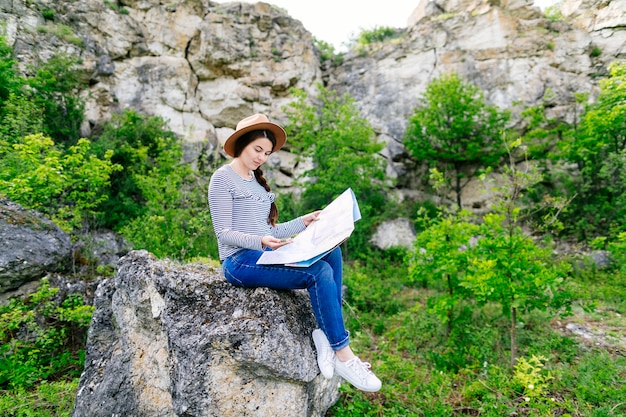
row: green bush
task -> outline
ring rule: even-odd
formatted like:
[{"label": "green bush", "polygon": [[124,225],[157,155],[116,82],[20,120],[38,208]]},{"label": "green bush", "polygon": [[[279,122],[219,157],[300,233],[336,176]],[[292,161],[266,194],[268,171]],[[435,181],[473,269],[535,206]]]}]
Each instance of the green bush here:
[{"label": "green bush", "polygon": [[0,307],[0,383],[0,389],[29,389],[42,381],[66,380],[78,377],[82,371],[84,359],[84,345],[94,306],[84,305],[81,295],[72,294],[59,301],[55,297],[59,289],[50,287],[49,282],[44,279],[36,292],[29,296],[26,300],[12,299],[9,305]]},{"label": "green bush", "polygon": [[569,164],[575,164],[578,174],[563,176],[564,186],[569,196],[575,196],[562,217],[566,233],[576,235],[582,240],[590,240],[597,236],[607,236],[611,238],[626,230],[626,141],[625,137],[626,125],[626,63],[615,63],[610,66],[610,76],[600,81],[600,94],[595,102],[588,105],[583,114],[579,125],[567,132],[564,140],[560,142],[561,158]]},{"label": "green bush", "polygon": [[396,29],[389,27],[376,27],[370,30],[364,30],[358,35],[357,43],[361,45],[367,45],[379,42],[384,42],[385,40],[393,38],[397,36],[398,32]]},{"label": "green bush", "polygon": [[68,232],[78,229],[85,225],[98,214],[98,206],[107,198],[106,191],[111,173],[120,168],[110,162],[111,152],[105,153],[102,160],[90,154],[92,144],[86,139],[81,139],[75,146],[70,146],[65,153],[57,148],[51,138],[38,134],[24,137],[22,141],[10,147],[0,147],[0,156],[3,160],[0,170],[0,194],[6,195],[10,199],[29,208],[37,210],[45,214]]},{"label": "green bush", "polygon": [[[123,168],[111,174],[111,186],[108,192],[109,196],[101,205],[100,210],[107,215],[99,217],[100,223],[103,227],[115,230],[119,230],[133,220],[146,214],[148,210],[147,204],[149,197],[144,195],[139,184],[140,178],[144,178],[153,170],[161,170],[167,175],[181,163],[182,145],[173,132],[166,128],[165,121],[159,117],[151,117],[139,114],[134,109],[115,115],[102,127],[102,131],[94,137],[93,147],[95,154],[100,157],[111,154],[111,161]],[[162,167],[158,164],[168,164]]]},{"label": "green bush", "polygon": [[0,393],[0,414],[4,417],[70,417],[79,382],[78,377],[70,381],[42,382],[33,390],[18,389],[11,391],[7,391]]}]

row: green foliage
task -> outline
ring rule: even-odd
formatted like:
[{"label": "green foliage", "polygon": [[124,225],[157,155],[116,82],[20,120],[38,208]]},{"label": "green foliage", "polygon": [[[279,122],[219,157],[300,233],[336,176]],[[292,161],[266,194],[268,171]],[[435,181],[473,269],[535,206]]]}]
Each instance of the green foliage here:
[{"label": "green foliage", "polygon": [[91,143],[86,139],[82,139],[64,153],[55,146],[51,138],[38,134],[24,137],[22,142],[0,150],[3,161],[0,171],[0,192],[12,200],[29,208],[35,209],[47,215],[62,227],[68,231],[82,227],[84,223],[98,214],[97,207],[107,198],[105,191],[108,186],[110,174],[120,168],[110,162],[111,153],[106,153],[102,160],[90,154]]},{"label": "green foliage", "polygon": [[[443,283],[444,293],[428,298],[429,310],[448,326],[449,343],[455,346],[456,360],[448,355],[446,362],[452,359],[454,366],[462,365],[466,347],[464,331],[455,331],[454,321],[463,323],[462,327],[468,328],[466,321],[475,310],[474,301],[484,306],[500,305],[502,313],[510,322],[511,367],[515,364],[517,348],[517,336],[518,314],[537,309],[543,311],[568,305],[568,294],[560,287],[569,269],[569,264],[555,261],[550,246],[541,247],[522,231],[520,199],[525,191],[539,181],[541,177],[532,169],[520,172],[512,162],[500,180],[502,185],[495,190],[500,192],[494,205],[495,212],[486,214],[479,225],[470,222],[468,214],[463,212],[427,221],[429,226],[416,237],[415,247],[409,258],[409,278],[413,283],[421,280],[423,286],[427,277]],[[519,146],[522,141],[516,141],[514,145]]]},{"label": "green foliage", "polygon": [[347,248],[353,248],[358,252],[363,252],[368,245],[367,240],[371,234],[370,230],[378,215],[383,212],[386,200],[385,193],[389,187],[385,174],[385,160],[377,154],[385,145],[376,141],[373,129],[360,115],[353,99],[347,95],[341,96],[319,85],[319,96],[310,99],[304,91],[292,91],[296,99],[285,110],[290,121],[285,127],[294,151],[300,160],[309,160],[313,166],[301,175],[299,185],[303,188],[302,197],[302,211],[315,210],[323,207],[348,188],[352,188],[359,204],[363,219],[355,224],[355,232],[347,244]]},{"label": "green foliage", "polygon": [[[164,119],[157,117],[150,117],[139,114],[132,109],[113,116],[110,121],[103,126],[102,131],[94,140],[94,150],[100,157],[112,152],[111,161],[116,164],[120,165],[123,169],[114,173],[111,177],[111,186],[108,199],[101,206],[102,212],[107,214],[100,219],[103,226],[115,230],[120,230],[134,219],[142,216],[148,212],[147,202],[150,197],[143,194],[139,182],[153,170],[159,169],[167,175],[174,170],[176,165],[180,164],[182,148],[174,133],[167,129]],[[159,164],[168,164],[160,168]]]},{"label": "green foliage", "polygon": [[549,20],[553,22],[563,21],[563,16],[561,12],[558,4],[556,5],[552,5],[545,8],[544,12],[544,16]]},{"label": "green foliage", "polygon": [[72,28],[66,25],[58,23],[58,24],[49,22],[45,25],[37,26],[37,30],[41,33],[45,33],[53,35],[57,37],[66,42],[68,42],[78,46],[82,46],[83,40],[73,32]]},{"label": "green foliage", "polygon": [[513,382],[518,384],[523,391],[524,394],[532,398],[540,397],[545,394],[548,388],[550,380],[553,379],[552,375],[544,370],[544,365],[547,359],[546,357],[533,355],[528,359],[521,357],[519,358],[514,368]]},{"label": "green foliage", "polygon": [[583,239],[595,236],[613,236],[626,229],[626,63],[614,63],[610,68],[610,76],[600,81],[600,93],[596,101],[587,107],[583,115],[579,126],[568,135],[567,140],[562,143],[563,158],[569,163],[573,163],[578,167],[579,175],[565,177],[569,193],[576,195],[564,219],[568,233],[579,233]]},{"label": "green foliage", "polygon": [[626,232],[621,232],[614,241],[611,241],[608,245],[608,249],[611,254],[611,259],[615,269],[618,269],[620,273],[624,276],[626,276]]},{"label": "green foliage", "polygon": [[54,19],[55,14],[55,10],[51,8],[44,8],[42,11],[42,15],[45,20],[49,21],[53,21]]},{"label": "green foliage", "polygon": [[79,377],[84,359],[83,347],[94,307],[84,304],[81,296],[73,294],[60,301],[55,298],[59,288],[52,288],[47,280],[43,280],[37,291],[26,300],[12,299],[9,305],[0,307],[0,382],[0,389],[29,389],[40,381]]},{"label": "green foliage", "polygon": [[596,46],[594,47],[593,47],[589,54],[589,55],[591,58],[595,58],[601,55],[602,53],[602,49]]},{"label": "green foliage", "polygon": [[31,77],[24,77],[18,74],[16,62],[4,37],[0,36],[0,132],[8,143],[15,143],[23,136],[41,133],[52,138],[58,144],[74,145],[78,139],[80,127],[83,119],[83,102],[79,95],[80,89],[86,85],[86,81],[81,77],[77,59],[58,54],[46,62],[41,62],[35,67],[30,69]]},{"label": "green foliage", "polygon": [[135,179],[139,189],[146,198],[146,213],[132,220],[120,229],[120,233],[133,244],[135,249],[146,249],[159,257],[168,257],[182,260],[200,256],[210,256],[217,260],[217,242],[212,225],[209,211],[205,208],[204,194],[208,184],[199,180],[195,183],[191,183],[196,174],[192,173],[189,166],[180,164],[172,165],[159,163],[146,175],[137,175]]},{"label": "green foliage", "polygon": [[[626,360],[610,347],[606,350],[581,345],[580,340],[568,333],[563,334],[558,323],[551,321],[549,314],[539,311],[526,315],[523,325],[519,325],[520,353],[516,368],[511,368],[505,336],[510,325],[502,317],[501,310],[493,305],[475,306],[459,327],[466,335],[454,335],[457,344],[447,342],[445,325],[433,311],[426,307],[428,299],[447,292],[446,287],[414,290],[410,277],[403,272],[406,265],[385,260],[386,254],[346,266],[345,281],[347,289],[344,313],[351,334],[351,345],[357,354],[372,364],[373,369],[383,382],[382,390],[375,394],[363,393],[346,384],[341,385],[341,397],[329,412],[329,416],[441,416],[476,415],[498,417],[505,415],[586,417],[600,415],[615,417],[623,415],[623,399],[626,392]],[[601,301],[607,292],[603,290],[604,280],[600,278],[592,283],[580,282],[596,292],[583,295]],[[613,290],[626,297],[626,287],[616,281]],[[612,314],[609,306],[605,311],[603,321]],[[393,308],[386,307],[394,300]]]},{"label": "green foliage", "polygon": [[110,8],[115,11],[121,14],[125,14],[125,15],[129,13],[128,11],[129,10],[124,7],[118,6],[117,1],[115,2],[107,0],[104,0],[104,4],[105,4]]},{"label": "green foliage", "polygon": [[44,123],[44,109],[39,106],[32,100],[24,95],[16,95],[13,91],[4,102],[0,110],[1,117],[0,124],[0,135],[7,140],[6,144],[19,142],[24,136],[35,135],[46,130]]},{"label": "green foliage", "polygon": [[22,388],[7,392],[0,393],[0,415],[7,417],[70,417],[72,411],[74,400],[78,386],[79,379],[76,378],[70,381],[42,382],[34,390],[26,390]]},{"label": "green foliage", "polygon": [[396,29],[389,27],[375,27],[370,30],[363,30],[359,35],[357,39],[357,43],[364,46],[380,42],[396,37],[398,33]]},{"label": "green foliage", "polygon": [[343,54],[337,54],[333,46],[329,43],[325,41],[314,38],[314,42],[321,54],[320,59],[321,63],[329,62],[336,66],[341,64],[343,61]]},{"label": "green foliage", "polygon": [[462,294],[466,291],[460,284],[469,265],[471,254],[468,249],[472,244],[472,240],[478,232],[478,226],[469,222],[469,213],[463,212],[456,214],[450,214],[434,220],[426,219],[423,212],[417,214],[427,226],[418,235],[414,243],[414,249],[409,258],[409,280],[413,283],[419,283],[425,289],[429,279],[446,290],[442,293],[429,297],[427,304],[429,308],[441,321],[447,325],[447,334],[452,335],[457,323],[463,321],[464,309],[459,307],[464,305],[464,300],[468,299],[468,294]]},{"label": "green foliage", "polygon": [[208,184],[187,164],[182,162],[182,145],[174,133],[167,129],[164,121],[158,117],[148,117],[131,110],[113,117],[104,127],[93,146],[97,154],[111,155],[111,160],[124,169],[112,174],[108,198],[99,205],[100,212],[99,223],[118,231],[138,249],[145,249],[160,257],[170,257],[178,259],[210,255],[217,257],[217,244],[205,199]]},{"label": "green foliage", "polygon": [[500,160],[504,152],[502,134],[510,114],[484,102],[482,92],[475,86],[462,80],[454,72],[433,80],[428,86],[419,106],[410,118],[404,140],[405,146],[416,160],[437,167],[439,171],[444,172],[452,183],[451,188],[456,194],[456,204],[461,207],[461,190],[477,173],[481,169],[495,166]]},{"label": "green foliage", "polygon": [[59,54],[33,68],[35,75],[25,80],[30,88],[28,95],[38,108],[43,110],[44,117],[43,124],[45,128],[44,133],[54,139],[56,143],[72,145],[80,138],[80,126],[83,120],[84,104],[79,95],[80,89],[86,87],[87,82],[81,75],[78,59],[61,54]]},{"label": "green foliage", "polygon": [[0,109],[2,108],[4,101],[8,99],[11,93],[18,89],[22,81],[18,75],[17,70],[17,63],[13,56],[12,48],[8,45],[5,37],[0,33]]}]

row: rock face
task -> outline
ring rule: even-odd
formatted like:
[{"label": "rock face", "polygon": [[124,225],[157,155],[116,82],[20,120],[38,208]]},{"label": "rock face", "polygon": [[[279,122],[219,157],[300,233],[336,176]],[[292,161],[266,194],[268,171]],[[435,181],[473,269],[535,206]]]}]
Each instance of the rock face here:
[{"label": "rock face", "polygon": [[0,294],[17,288],[22,284],[39,279],[48,273],[63,270],[71,265],[72,247],[70,237],[52,222],[33,210],[27,210],[21,206],[5,198],[0,198]]},{"label": "rock face", "polygon": [[332,70],[328,79],[329,88],[353,96],[361,111],[379,134],[379,138],[387,143],[385,154],[389,162],[388,174],[398,179],[398,188],[417,189],[419,172],[408,165],[402,141],[409,119],[429,83],[435,78],[453,71],[485,92],[485,99],[503,109],[513,109],[513,121],[519,124],[519,109],[545,102],[549,117],[573,122],[579,110],[574,93],[585,92],[594,95],[597,91],[597,75],[606,74],[607,65],[612,61],[626,58],[626,2],[615,0],[569,0],[569,11],[574,3],[583,9],[576,12],[563,13],[565,19],[554,21],[545,17],[529,0],[421,0],[409,20],[409,26],[396,41],[374,44],[363,50],[354,50],[347,54],[343,64]]},{"label": "rock face", "polygon": [[322,416],[338,397],[338,376],[328,381],[319,373],[311,333],[316,326],[306,291],[280,291],[236,288],[224,281],[219,270],[212,267],[197,265],[180,265],[157,260],[146,251],[133,251],[121,259],[115,278],[101,283],[96,293],[94,314],[88,337],[86,362],[75,403],[73,417],[121,416],[132,417],[155,416]]},{"label": "rock face", "polygon": [[383,222],[376,230],[370,241],[376,247],[380,249],[387,249],[397,247],[411,249],[415,240],[416,234],[412,222],[408,219],[402,218],[392,220]]},{"label": "rock face", "polygon": [[[135,108],[140,113],[160,116],[167,120],[171,129],[185,138],[188,143],[209,142],[215,147],[219,139],[225,139],[239,120],[255,112],[263,112],[275,119],[280,118],[282,105],[290,100],[289,88],[294,87],[310,90],[315,83],[321,81],[321,70],[311,34],[297,21],[278,8],[266,3],[219,3],[203,0],[165,1],[153,0],[108,2],[88,0],[67,1],[45,0],[36,3],[22,0],[8,1],[0,0],[0,20],[4,21],[8,39],[22,67],[61,51],[80,57],[92,84],[85,92],[87,122],[82,129],[87,136],[91,127],[109,118],[113,113]],[[54,17],[50,20],[44,19],[42,10],[54,10]],[[53,35],[63,27],[71,29],[71,35]]]},{"label": "rock face", "polygon": [[[545,104],[550,117],[573,121],[581,107],[576,105],[575,92],[596,94],[598,77],[604,75],[610,62],[626,58],[626,3],[622,0],[565,0],[561,6],[562,20],[549,19],[529,0],[415,0],[416,7],[400,37],[346,53],[342,64],[322,66],[312,37],[301,24],[280,9],[267,3],[219,3],[203,0],[122,0],[115,2],[38,0],[0,0],[0,19],[22,69],[39,58],[47,59],[58,51],[80,56],[91,86],[84,92],[87,121],[83,127],[84,134],[124,108],[163,117],[174,131],[184,137],[187,161],[195,161],[201,154],[214,153],[241,118],[260,111],[281,124],[286,122],[282,107],[294,99],[289,90],[292,86],[312,93],[317,83],[324,81],[329,89],[350,94],[385,146],[389,175],[397,179],[397,188],[407,190],[417,188],[419,172],[407,157],[402,141],[408,120],[430,80],[452,70],[484,91],[487,101],[514,112],[514,121],[519,122],[519,106]],[[291,171],[289,153],[281,151],[275,167],[278,187],[291,185],[283,173]]]}]

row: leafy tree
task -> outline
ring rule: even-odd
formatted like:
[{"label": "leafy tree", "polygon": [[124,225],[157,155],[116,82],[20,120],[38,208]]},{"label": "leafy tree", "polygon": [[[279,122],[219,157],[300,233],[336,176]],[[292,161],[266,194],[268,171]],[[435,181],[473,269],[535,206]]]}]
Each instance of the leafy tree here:
[{"label": "leafy tree", "polygon": [[[522,194],[541,180],[541,176],[530,164],[526,164],[526,171],[518,170],[512,160],[510,165],[505,167],[498,201],[494,204],[495,212],[485,215],[479,229],[479,237],[473,250],[474,259],[471,260],[467,273],[461,285],[471,291],[479,303],[498,303],[502,308],[502,312],[509,320],[509,327],[511,355],[511,368],[515,365],[517,357],[517,337],[518,317],[520,313],[537,309],[543,311],[569,305],[568,295],[559,287],[569,269],[569,265],[554,260],[552,250],[549,245],[540,246],[522,230],[522,217],[524,213],[520,206]],[[521,145],[521,139],[513,143],[512,147]]]},{"label": "leafy tree", "polygon": [[323,207],[348,188],[352,188],[359,203],[363,219],[355,225],[356,231],[355,238],[351,238],[348,244],[362,248],[366,247],[367,229],[378,214],[385,210],[385,193],[388,188],[387,180],[385,176],[385,160],[378,154],[385,145],[376,141],[374,131],[366,120],[361,117],[353,99],[347,95],[341,96],[318,85],[319,95],[310,101],[308,95],[302,91],[294,91],[295,101],[285,108],[290,123],[285,126],[288,133],[293,151],[298,154],[301,161],[311,160],[312,165],[301,176],[303,210],[313,210]]},{"label": "leafy tree", "polygon": [[462,300],[470,298],[466,289],[460,285],[472,259],[472,239],[478,235],[478,225],[470,222],[469,213],[463,211],[458,213],[451,213],[433,220],[426,220],[428,227],[418,234],[414,244],[414,250],[409,257],[409,277],[412,282],[421,282],[424,289],[429,279],[443,283],[446,289],[444,295],[431,300],[431,310],[447,325],[448,335],[452,334],[455,308]]},{"label": "leafy tree", "polygon": [[79,91],[87,85],[78,66],[80,60],[61,54],[57,54],[47,61],[41,63],[34,69],[35,75],[27,79],[27,83],[32,90],[29,96],[39,108],[43,109],[45,133],[60,144],[74,145],[80,137],[80,128],[84,115],[84,104]]},{"label": "leafy tree", "polygon": [[165,155],[172,152],[179,157],[181,153],[181,145],[173,132],[167,129],[165,121],[159,117],[150,117],[139,114],[133,109],[113,116],[109,122],[104,125],[101,133],[94,140],[94,150],[98,156],[103,156],[108,152],[112,152],[111,161],[116,164],[120,165],[123,169],[112,174],[109,198],[103,202],[100,208],[107,215],[100,218],[102,226],[116,230],[120,229],[136,218],[143,216],[148,210],[146,203],[148,197],[144,195],[138,183],[138,178],[146,175],[159,165],[159,160],[170,164],[169,168],[180,163],[180,159],[175,161]]},{"label": "leafy tree", "polygon": [[569,223],[582,233],[584,238],[596,235],[616,234],[626,229],[626,72],[626,63],[616,63],[610,66],[610,76],[600,81],[600,93],[596,101],[588,107],[582,117],[580,125],[573,131],[563,147],[566,161],[577,164],[580,175],[570,177],[570,189],[576,196],[569,211]]},{"label": "leafy tree", "polygon": [[4,162],[0,167],[0,192],[12,200],[29,208],[35,209],[47,215],[68,232],[82,227],[86,221],[91,220],[97,215],[97,208],[107,197],[106,190],[109,184],[109,175],[120,167],[110,162],[111,152],[108,152],[100,159],[91,154],[90,143],[87,139],[80,139],[77,144],[64,152],[56,147],[52,139],[41,134],[25,136],[21,142],[9,147],[0,148],[0,156]]},{"label": "leafy tree", "polygon": [[509,118],[509,113],[485,102],[482,94],[476,86],[462,80],[454,72],[435,79],[428,85],[421,104],[410,118],[404,140],[405,146],[416,160],[435,166],[447,175],[452,182],[452,188],[456,195],[456,204],[462,208],[461,191],[480,169],[497,165],[503,154],[502,133]]}]

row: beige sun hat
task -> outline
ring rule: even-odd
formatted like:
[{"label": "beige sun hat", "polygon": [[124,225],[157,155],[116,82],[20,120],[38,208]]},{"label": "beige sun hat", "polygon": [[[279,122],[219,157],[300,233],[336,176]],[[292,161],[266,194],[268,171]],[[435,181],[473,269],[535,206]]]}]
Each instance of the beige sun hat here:
[{"label": "beige sun hat", "polygon": [[276,144],[273,150],[275,152],[282,148],[286,141],[286,132],[282,127],[274,123],[270,122],[266,116],[262,114],[255,114],[245,118],[238,123],[235,130],[227,139],[224,144],[224,150],[229,156],[234,157],[236,141],[243,135],[251,131],[258,130],[267,130],[271,131],[276,139]]}]

